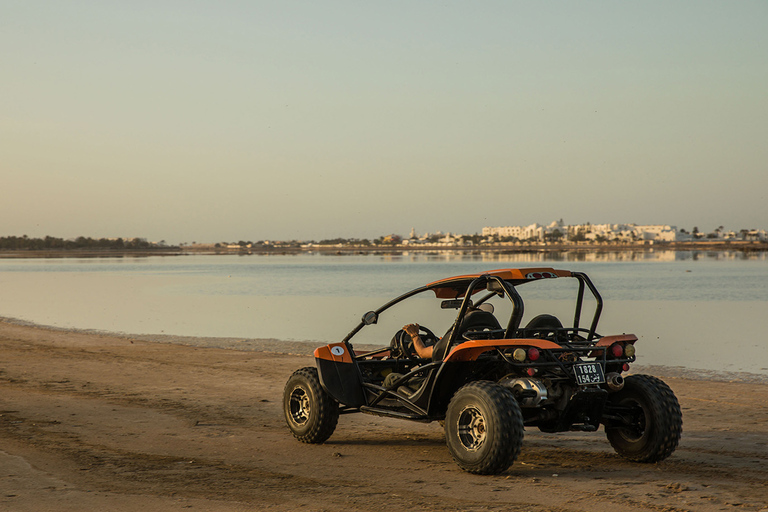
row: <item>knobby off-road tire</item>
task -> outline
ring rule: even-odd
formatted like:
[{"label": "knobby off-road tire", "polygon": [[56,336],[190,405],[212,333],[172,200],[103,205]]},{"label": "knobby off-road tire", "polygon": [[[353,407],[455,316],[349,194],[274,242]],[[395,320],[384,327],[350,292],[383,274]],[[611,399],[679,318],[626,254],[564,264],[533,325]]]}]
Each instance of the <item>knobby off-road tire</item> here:
[{"label": "knobby off-road tire", "polygon": [[682,413],[678,402],[672,390],[661,380],[655,377],[646,375],[632,375],[625,378],[623,390],[610,395],[608,406],[621,407],[617,411],[629,424],[621,426],[606,426],[606,435],[614,450],[623,457],[631,461],[651,463],[666,459],[675,451],[682,433]]},{"label": "knobby off-road tire", "polygon": [[316,367],[305,367],[294,372],[287,382],[284,390],[283,405],[285,420],[294,436],[301,442],[310,443],[323,443],[334,433],[339,417],[339,403],[329,395],[321,385]]},{"label": "knobby off-road tire", "polygon": [[507,388],[490,381],[477,381],[468,384],[459,389],[451,400],[447,410],[444,426],[447,446],[456,463],[465,471],[477,474],[497,474],[507,469],[519,455],[523,439],[523,420],[519,405],[512,394]]}]

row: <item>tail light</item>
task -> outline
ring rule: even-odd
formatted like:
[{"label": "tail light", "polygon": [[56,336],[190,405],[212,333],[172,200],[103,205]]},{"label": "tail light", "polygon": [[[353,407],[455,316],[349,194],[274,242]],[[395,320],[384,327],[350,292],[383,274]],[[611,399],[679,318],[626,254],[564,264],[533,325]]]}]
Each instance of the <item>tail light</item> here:
[{"label": "tail light", "polygon": [[635,348],[633,344],[629,343],[624,347],[624,353],[626,357],[630,358],[634,356],[635,356]]},{"label": "tail light", "polygon": [[513,359],[517,362],[533,361],[537,361],[540,357],[540,351],[535,347],[529,347],[527,350],[523,348],[517,348],[513,351],[512,355]]}]

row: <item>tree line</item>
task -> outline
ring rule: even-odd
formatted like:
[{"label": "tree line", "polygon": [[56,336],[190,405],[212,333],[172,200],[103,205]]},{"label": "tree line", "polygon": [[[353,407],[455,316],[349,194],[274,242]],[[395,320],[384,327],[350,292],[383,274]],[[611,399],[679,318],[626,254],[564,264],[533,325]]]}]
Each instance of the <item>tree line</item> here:
[{"label": "tree line", "polygon": [[111,239],[103,238],[97,239],[82,236],[69,240],[48,236],[44,238],[30,238],[25,235],[20,237],[14,236],[0,237],[0,250],[15,250],[19,251],[30,250],[80,250],[84,249],[99,250],[127,250],[165,248],[163,243],[158,244],[150,242],[143,238],[124,239],[120,238]]}]

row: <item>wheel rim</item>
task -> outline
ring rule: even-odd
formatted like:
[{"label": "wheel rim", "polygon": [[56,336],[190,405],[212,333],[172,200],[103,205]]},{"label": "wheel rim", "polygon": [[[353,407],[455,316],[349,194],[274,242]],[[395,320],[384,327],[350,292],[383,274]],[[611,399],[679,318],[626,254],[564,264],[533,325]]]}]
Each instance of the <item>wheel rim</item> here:
[{"label": "wheel rim", "polygon": [[307,392],[299,386],[290,393],[290,417],[293,422],[298,425],[303,425],[308,421],[311,410],[309,396]]},{"label": "wheel rim", "polygon": [[464,447],[470,451],[475,451],[481,447],[487,435],[485,418],[479,409],[473,406],[468,406],[463,409],[459,415],[457,432],[459,440]]},{"label": "wheel rim", "polygon": [[647,413],[643,404],[635,400],[627,400],[621,403],[630,410],[626,417],[627,421],[625,426],[620,427],[618,431],[625,440],[633,442],[638,441],[644,437],[646,433],[647,419]]}]

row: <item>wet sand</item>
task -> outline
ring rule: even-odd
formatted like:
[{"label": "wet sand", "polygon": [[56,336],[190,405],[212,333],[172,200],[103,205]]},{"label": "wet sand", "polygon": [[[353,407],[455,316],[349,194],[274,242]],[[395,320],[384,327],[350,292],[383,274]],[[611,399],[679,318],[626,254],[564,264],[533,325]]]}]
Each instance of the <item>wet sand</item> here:
[{"label": "wet sand", "polygon": [[522,454],[508,472],[485,478],[464,473],[451,461],[440,425],[414,423],[359,414],[342,416],[335,434],[324,445],[304,445],[294,440],[282,419],[281,399],[284,382],[295,369],[314,364],[307,345],[297,343],[276,354],[277,341],[249,342],[248,351],[239,350],[237,339],[223,349],[196,346],[187,339],[120,336],[43,328],[0,321],[0,510],[25,511],[149,511],[332,510],[537,511],[768,511],[768,384],[745,377],[726,379],[660,368],[646,368],[642,371],[663,377],[676,393],[684,413],[684,433],[678,450],[665,462],[649,465],[626,462],[614,454],[602,432],[546,434],[527,428]]}]

